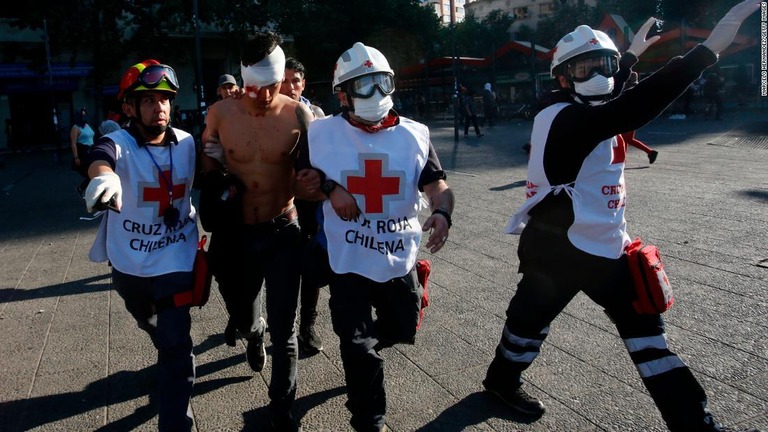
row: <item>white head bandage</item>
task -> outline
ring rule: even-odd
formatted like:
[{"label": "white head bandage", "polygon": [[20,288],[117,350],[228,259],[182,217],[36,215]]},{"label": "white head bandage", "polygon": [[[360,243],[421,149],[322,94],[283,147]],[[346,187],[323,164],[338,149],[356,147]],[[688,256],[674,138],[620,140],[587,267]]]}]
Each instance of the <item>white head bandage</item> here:
[{"label": "white head bandage", "polygon": [[285,56],[283,51],[278,45],[270,54],[260,61],[247,67],[241,64],[241,74],[245,88],[252,87],[260,88],[266,86],[282,81],[284,77],[285,65]]}]

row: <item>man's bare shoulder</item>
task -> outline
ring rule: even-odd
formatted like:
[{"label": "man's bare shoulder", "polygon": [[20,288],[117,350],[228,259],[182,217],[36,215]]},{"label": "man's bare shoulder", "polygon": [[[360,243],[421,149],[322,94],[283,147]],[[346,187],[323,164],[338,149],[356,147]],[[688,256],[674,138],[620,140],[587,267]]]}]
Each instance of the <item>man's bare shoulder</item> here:
[{"label": "man's bare shoulder", "polygon": [[281,117],[287,120],[299,122],[299,111],[304,104],[289,97],[281,94],[280,97],[273,100],[273,107],[275,112]]},{"label": "man's bare shoulder", "polygon": [[216,112],[220,116],[225,116],[226,114],[234,112],[240,109],[240,101],[237,99],[230,97],[231,98],[226,98],[216,102],[209,108],[209,112],[212,111]]},{"label": "man's bare shoulder", "polygon": [[280,112],[284,111],[295,112],[297,106],[302,105],[301,102],[295,100],[290,97],[280,94],[280,97],[275,99],[275,103],[281,107]]}]

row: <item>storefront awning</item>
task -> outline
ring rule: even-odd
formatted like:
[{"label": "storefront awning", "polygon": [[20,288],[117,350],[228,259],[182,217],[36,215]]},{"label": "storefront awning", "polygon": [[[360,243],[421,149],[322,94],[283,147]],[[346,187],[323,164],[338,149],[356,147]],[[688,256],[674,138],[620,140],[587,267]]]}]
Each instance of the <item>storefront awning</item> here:
[{"label": "storefront awning", "polygon": [[[0,79],[40,78],[45,78],[50,76],[46,66],[41,68],[37,65],[33,65],[30,63],[0,63]],[[76,63],[72,64],[66,63],[51,63],[51,74],[53,78],[72,77],[85,77],[89,75],[93,69],[92,63]]]}]

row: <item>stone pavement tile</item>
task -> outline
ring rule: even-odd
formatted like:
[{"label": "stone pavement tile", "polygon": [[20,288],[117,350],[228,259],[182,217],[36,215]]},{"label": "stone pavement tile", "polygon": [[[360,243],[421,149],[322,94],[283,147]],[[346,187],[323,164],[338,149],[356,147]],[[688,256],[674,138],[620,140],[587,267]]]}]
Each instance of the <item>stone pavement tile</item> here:
[{"label": "stone pavement tile", "polygon": [[550,400],[547,394],[529,382],[526,385],[527,390],[544,401],[548,413],[535,422],[514,413],[494,396],[484,391],[481,381],[485,378],[488,362],[480,366],[466,369],[456,373],[439,375],[436,380],[454,396],[456,402],[441,412],[417,430],[421,432],[434,431],[434,432],[454,430],[532,431],[577,430],[581,431],[594,430],[586,419],[576,414],[556,400]]},{"label": "stone pavement tile", "polygon": [[[665,261],[665,268],[674,289],[678,289],[677,284],[682,294],[688,291],[696,291],[701,290],[699,300],[705,300],[700,305],[705,305],[721,295],[726,295],[725,299],[718,300],[712,307],[718,307],[719,310],[746,317],[757,315],[766,316],[760,312],[768,306],[760,302],[763,296],[762,281],[750,275],[736,274],[718,269],[707,263],[695,261],[665,253],[663,256]],[[768,325],[764,320],[763,325]]]},{"label": "stone pavement tile", "polygon": [[[432,376],[451,373],[488,362],[488,352],[482,352],[476,348],[474,340],[469,338],[467,332],[452,323],[456,323],[456,318],[449,315],[439,316],[432,314],[422,326],[418,333],[415,345],[406,345],[398,346],[397,350],[420,368],[426,374]],[[470,322],[467,327],[474,324]]]},{"label": "stone pavement tile", "polygon": [[[696,375],[706,376],[723,382],[729,385],[764,373],[768,368],[768,360],[729,344],[730,341],[721,341],[710,335],[700,335],[680,328],[676,328],[668,333],[670,338],[676,342],[677,352],[686,362]],[[753,389],[753,394],[759,397],[766,397],[766,389]]]},{"label": "stone pavement tile", "polygon": [[654,224],[664,228],[657,229],[649,224],[637,223],[633,220],[628,224],[633,228],[632,232],[639,231],[640,233],[649,232],[648,236],[660,237],[667,241],[673,241],[684,244],[690,247],[701,247],[710,250],[727,250],[731,253],[737,252],[747,260],[754,259],[755,254],[759,255],[760,250],[767,239],[768,235],[759,230],[754,230],[757,220],[735,220],[730,218],[726,225],[721,217],[707,215],[698,217],[695,225],[689,220],[681,218],[679,214],[660,214],[654,216]]},{"label": "stone pavement tile", "polygon": [[602,430],[628,432],[661,432],[667,430],[650,397],[642,394],[622,384],[582,393],[577,400],[568,405],[572,410],[586,416],[591,422],[599,426]]},{"label": "stone pavement tile", "polygon": [[[455,338],[468,346],[459,345],[455,348],[463,348],[453,354],[450,361],[457,364],[455,370],[474,366],[476,362],[489,363],[495,348],[499,341],[504,320],[496,314],[495,310],[487,307],[490,303],[484,303],[481,296],[473,296],[469,298],[458,296],[454,293],[450,293],[436,299],[426,311],[424,320],[423,328],[427,337],[420,337],[415,348],[422,350],[427,353],[435,347],[444,344],[452,344]],[[441,374],[449,371],[438,368],[431,373]],[[497,334],[498,337],[488,338],[488,334]],[[484,289],[482,285],[477,288],[478,292]]]},{"label": "stone pavement tile", "polygon": [[[638,377],[637,372],[628,355],[622,341],[615,332],[615,328],[602,329],[581,318],[583,314],[579,314],[575,305],[571,304],[552,324],[549,335],[542,348],[541,358],[545,357],[549,349],[553,347],[568,354],[575,361],[588,365],[597,372],[613,378],[626,385],[642,390],[643,386]],[[601,317],[607,325],[611,322],[604,313]]]},{"label": "stone pavement tile", "polygon": [[38,430],[44,431],[51,430],[95,430],[104,424],[104,418],[105,394],[100,391],[94,391],[79,384],[84,381],[97,381],[101,376],[101,369],[91,369],[90,371],[82,370],[74,371],[68,370],[36,377],[36,389],[24,402],[20,410],[19,431]]},{"label": "stone pavement tile", "polygon": [[[744,391],[722,382],[708,377],[701,377],[701,383],[707,392],[708,400],[708,407],[715,417],[717,421],[726,426],[756,427],[765,430],[768,425],[768,413],[765,401],[755,397],[748,391]],[[765,385],[765,378],[761,384]]]},{"label": "stone pavement tile", "polygon": [[[385,369],[387,400],[387,423],[396,431],[414,430],[432,419],[436,413],[440,412],[452,404],[452,397],[436,382],[430,376],[430,371],[439,369],[439,365],[432,365],[403,355],[398,347],[394,350],[384,350],[382,353],[385,359]],[[395,373],[386,373],[389,371],[398,371]]]},{"label": "stone pavement tile", "polygon": [[748,261],[743,258],[730,255],[725,251],[708,250],[693,248],[675,243],[665,243],[663,250],[660,246],[661,253],[665,255],[673,256],[686,261],[694,263],[699,263],[704,267],[710,267],[715,273],[719,273],[718,277],[727,287],[729,284],[726,279],[729,274],[742,275],[755,281],[753,287],[745,287],[743,290],[748,297],[757,298],[761,297],[759,293],[762,287],[768,286],[768,275],[766,269],[755,265],[756,261]]},{"label": "stone pavement tile", "polygon": [[[672,283],[676,294],[676,303],[667,314],[668,321],[700,335],[705,335],[716,340],[726,341],[731,345],[755,354],[764,356],[768,351],[768,340],[763,336],[768,329],[764,318],[768,312],[768,305],[763,303],[750,301],[738,293],[680,279]],[[739,324],[734,326],[723,326],[725,320]],[[696,321],[686,326],[691,320],[687,315],[695,315]]]},{"label": "stone pavement tile", "polygon": [[2,247],[0,247],[0,288],[2,291],[2,299],[5,299],[19,283],[26,270],[39,247],[39,242],[29,241],[25,238],[13,238],[2,242]]},{"label": "stone pavement tile", "polygon": [[3,342],[0,346],[0,356],[4,359],[12,359],[12,361],[4,361],[0,375],[3,377],[0,386],[3,395],[2,400],[11,401],[27,397],[33,388],[44,345],[56,305],[56,298],[48,299],[24,301],[7,303],[3,313],[3,318],[0,322],[0,332]]}]

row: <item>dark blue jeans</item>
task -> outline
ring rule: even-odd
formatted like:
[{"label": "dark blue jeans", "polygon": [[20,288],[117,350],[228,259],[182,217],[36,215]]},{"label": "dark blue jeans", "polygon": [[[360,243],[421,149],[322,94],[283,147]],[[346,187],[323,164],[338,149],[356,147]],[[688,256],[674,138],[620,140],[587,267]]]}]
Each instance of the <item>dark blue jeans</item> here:
[{"label": "dark blue jeans", "polygon": [[246,240],[242,229],[237,230],[212,233],[208,256],[212,272],[216,279],[221,294],[225,302],[230,321],[243,337],[249,340],[263,337],[265,329],[261,322],[262,312],[263,294],[260,289],[256,290],[249,288],[246,279],[249,267],[246,255]]},{"label": "dark blue jeans", "polygon": [[298,347],[295,329],[296,310],[298,302],[301,256],[301,238],[298,220],[294,218],[278,224],[269,222],[245,226],[237,235],[244,241],[245,270],[243,274],[244,284],[231,290],[222,290],[222,294],[229,310],[240,331],[244,333],[255,327],[253,320],[258,319],[254,311],[258,304],[257,298],[264,283],[266,291],[266,302],[267,319],[272,347],[272,372],[269,389],[269,395],[272,408],[278,410],[288,410],[295,398],[296,388]]},{"label": "dark blue jeans", "polygon": [[[348,394],[347,407],[352,414],[351,425],[358,432],[378,431],[384,423],[386,408],[386,397],[384,383],[384,361],[377,351],[397,343],[414,343],[423,291],[414,269],[405,276],[382,283],[375,282],[360,275],[331,273],[329,303],[334,332],[338,335]],[[376,309],[376,321],[373,317],[372,308]]]},{"label": "dark blue jeans", "polygon": [[148,321],[155,314],[154,305],[158,301],[192,289],[194,279],[192,272],[179,272],[150,277],[141,277],[125,274],[113,268],[112,275],[112,284],[125,303],[126,308],[135,319],[139,327],[148,333],[158,351],[157,371],[158,421],[160,431],[191,431],[192,419],[188,409],[195,375],[195,365],[193,351],[193,343],[190,335],[191,323],[189,306],[176,308],[170,307],[157,311],[157,321],[155,326]]}]

